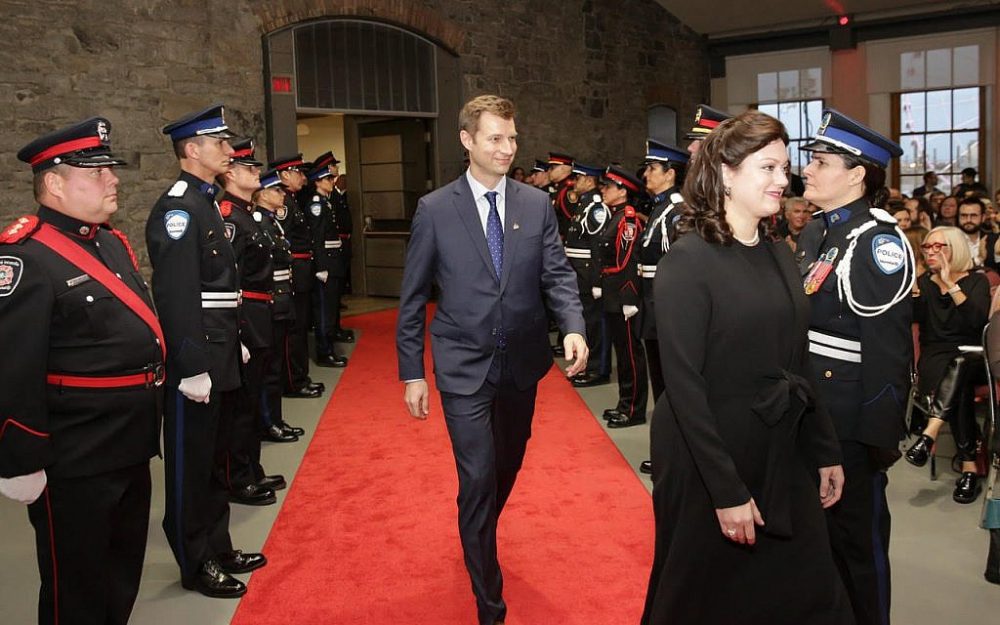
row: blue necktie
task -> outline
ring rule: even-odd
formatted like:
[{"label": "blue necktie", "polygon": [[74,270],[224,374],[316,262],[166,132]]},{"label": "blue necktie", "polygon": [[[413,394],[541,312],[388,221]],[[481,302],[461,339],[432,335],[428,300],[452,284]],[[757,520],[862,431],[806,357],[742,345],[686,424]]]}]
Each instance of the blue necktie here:
[{"label": "blue necktie", "polygon": [[[503,256],[503,229],[498,210],[496,199],[499,193],[495,191],[490,191],[484,194],[490,206],[486,229],[488,245],[493,264],[498,280],[502,274]],[[502,348],[506,347],[506,338],[502,326],[495,333],[497,347]]]},{"label": "blue necktie", "polygon": [[502,274],[504,235],[496,201],[498,194],[496,191],[489,191],[484,194],[490,206],[486,229],[487,241],[493,264],[498,280]]}]

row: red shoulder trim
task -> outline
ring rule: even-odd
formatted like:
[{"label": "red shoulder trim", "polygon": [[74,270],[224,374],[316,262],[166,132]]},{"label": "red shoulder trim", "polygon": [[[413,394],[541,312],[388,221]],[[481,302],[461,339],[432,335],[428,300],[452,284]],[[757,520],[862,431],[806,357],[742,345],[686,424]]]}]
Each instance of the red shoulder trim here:
[{"label": "red shoulder trim", "polygon": [[635,208],[630,205],[626,205],[625,210],[624,216],[627,218],[632,218],[636,217],[636,212]]},{"label": "red shoulder trim", "polygon": [[110,228],[110,232],[114,235],[121,241],[127,252],[135,270],[138,271],[139,269],[137,258],[125,234],[121,231],[114,228]]},{"label": "red shoulder trim", "polygon": [[39,226],[39,220],[36,215],[27,216],[21,217],[0,232],[0,244],[16,244],[30,237]]},{"label": "red shoulder trim", "polygon": [[231,201],[227,200],[223,200],[219,205],[219,209],[221,214],[223,218],[227,218],[231,215],[234,205]]}]

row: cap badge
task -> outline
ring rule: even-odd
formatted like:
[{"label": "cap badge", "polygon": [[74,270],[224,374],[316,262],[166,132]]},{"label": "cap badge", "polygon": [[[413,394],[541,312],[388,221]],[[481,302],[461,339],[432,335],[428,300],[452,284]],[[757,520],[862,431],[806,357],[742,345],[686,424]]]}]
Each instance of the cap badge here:
[{"label": "cap badge", "polygon": [[107,125],[104,121],[97,121],[97,132],[99,139],[103,142],[109,142],[109,131]]},{"label": "cap badge", "polygon": [[832,117],[830,113],[826,113],[823,118],[818,130],[817,129],[817,134],[824,134],[824,133],[830,122]]}]

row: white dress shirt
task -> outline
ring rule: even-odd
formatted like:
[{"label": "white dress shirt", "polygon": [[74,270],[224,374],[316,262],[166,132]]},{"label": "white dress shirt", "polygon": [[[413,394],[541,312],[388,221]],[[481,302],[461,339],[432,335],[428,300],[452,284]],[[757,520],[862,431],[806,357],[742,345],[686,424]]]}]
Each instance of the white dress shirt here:
[{"label": "white dress shirt", "polygon": [[505,222],[505,208],[506,176],[502,176],[495,188],[489,189],[483,185],[471,175],[471,171],[467,168],[466,177],[472,191],[482,226],[485,236],[487,233],[487,222],[490,209],[489,202],[486,197],[486,193],[490,191],[496,191],[498,194],[496,198],[496,202],[502,229]]}]

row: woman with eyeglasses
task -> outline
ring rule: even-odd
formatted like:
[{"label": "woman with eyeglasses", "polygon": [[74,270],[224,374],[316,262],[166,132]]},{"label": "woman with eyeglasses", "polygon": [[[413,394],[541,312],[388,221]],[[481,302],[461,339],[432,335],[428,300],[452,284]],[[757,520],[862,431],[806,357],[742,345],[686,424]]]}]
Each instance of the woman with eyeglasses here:
[{"label": "woman with eyeglasses", "polygon": [[975,501],[981,489],[975,463],[977,444],[980,437],[974,413],[974,385],[985,377],[981,355],[963,352],[960,345],[980,346],[982,331],[988,319],[990,304],[990,286],[987,278],[980,273],[972,272],[973,264],[966,238],[961,230],[943,225],[930,231],[920,247],[929,271],[918,279],[918,293],[914,300],[914,318],[920,329],[920,356],[917,366],[919,391],[922,397],[929,397],[927,424],[919,438],[905,453],[906,460],[916,466],[924,466],[930,457],[941,426],[946,420],[950,423],[962,465],[961,476],[956,483],[953,498],[958,503],[967,504]]}]

